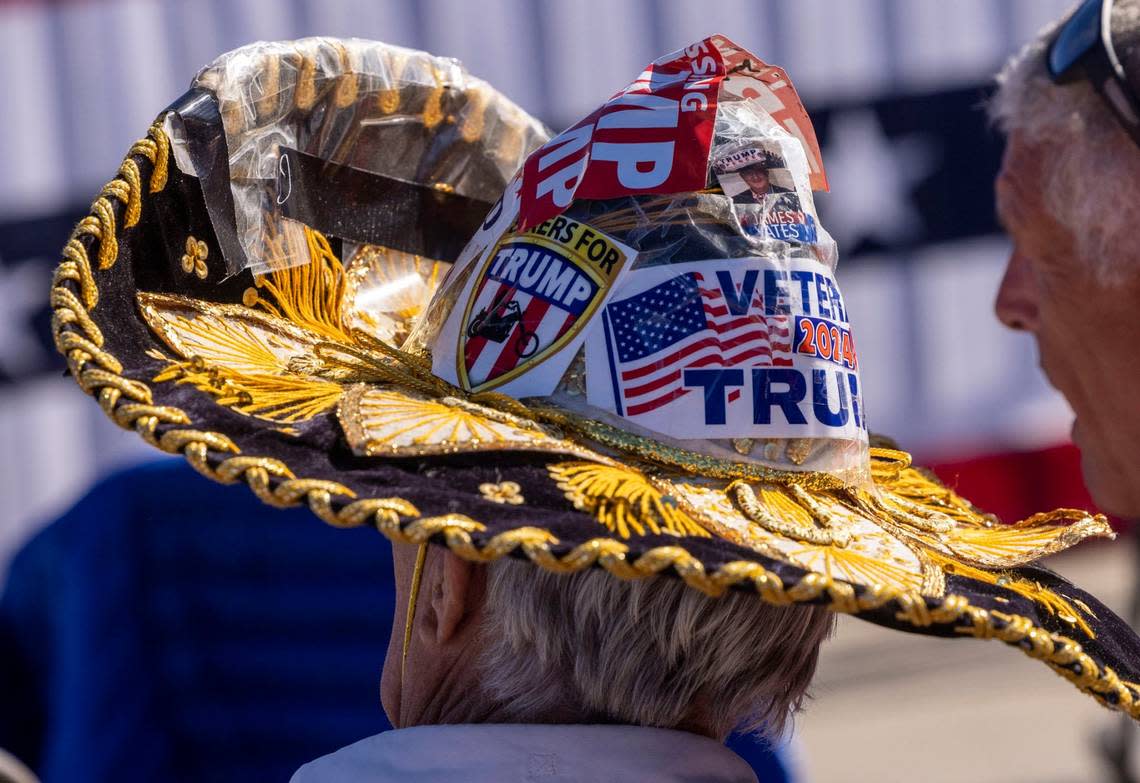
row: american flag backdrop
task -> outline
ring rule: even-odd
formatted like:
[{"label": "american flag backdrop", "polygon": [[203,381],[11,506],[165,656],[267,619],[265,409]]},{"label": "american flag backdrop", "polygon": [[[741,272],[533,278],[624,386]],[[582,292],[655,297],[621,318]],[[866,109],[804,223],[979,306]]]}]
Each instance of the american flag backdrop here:
[{"label": "american flag backdrop", "polygon": [[[0,455],[0,560],[109,469],[154,455],[135,435],[118,429],[65,378],[50,341],[46,289],[68,232],[158,111],[183,92],[195,72],[219,53],[249,42],[318,34],[370,38],[454,56],[556,130],[574,123],[658,57],[717,31],[787,69],[815,122],[833,192],[816,196],[823,225],[839,240],[838,274],[858,341],[866,410],[872,429],[894,434],[924,462],[950,462],[981,504],[1011,517],[1048,506],[1077,504],[1067,406],[1040,378],[1030,340],[998,327],[990,309],[1008,247],[993,218],[991,184],[1001,147],[979,110],[992,75],[1008,55],[1071,4],[1068,0],[725,0],[713,3],[675,0],[90,0],[0,0],[0,101],[6,116],[0,127],[0,437],[6,445]],[[1051,465],[1065,473],[1047,481],[1027,481]]]},{"label": "american flag backdrop", "polygon": [[[731,312],[723,290],[718,283],[707,283],[703,272],[689,272],[677,276],[640,293],[612,303],[605,308],[604,326],[610,332],[613,348],[612,359],[620,393],[619,412],[633,417],[654,410],[690,392],[682,383],[682,369],[710,366],[727,367],[747,365],[791,365],[789,328],[786,315],[767,318],[755,311],[762,307],[758,291],[741,315]],[[740,396],[740,389],[734,389],[727,395],[730,403]]]}]

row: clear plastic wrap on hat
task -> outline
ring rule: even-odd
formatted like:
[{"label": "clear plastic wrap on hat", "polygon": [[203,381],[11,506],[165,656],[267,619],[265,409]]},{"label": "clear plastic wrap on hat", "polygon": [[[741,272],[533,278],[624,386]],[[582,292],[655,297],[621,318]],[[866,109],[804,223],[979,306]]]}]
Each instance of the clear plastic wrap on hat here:
[{"label": "clear plastic wrap on hat", "polygon": [[[414,220],[391,218],[391,229],[376,225],[404,205],[409,215],[419,214],[403,203],[404,193],[377,192],[372,179],[373,192],[354,192],[330,176],[345,170],[377,174],[386,181],[422,184],[484,206],[494,201],[530,151],[550,136],[548,130],[489,85],[468,73],[457,60],[375,41],[313,37],[299,40],[250,44],[220,56],[197,75],[192,86],[216,102],[225,134],[217,154],[224,154],[233,211],[213,222],[235,221],[237,248],[223,248],[231,275],[247,268],[258,274],[311,262],[301,231],[323,199],[336,199],[359,207],[353,225],[318,226],[322,231],[349,241],[347,259],[364,243],[357,238],[423,231],[446,234],[457,226],[421,225]],[[167,116],[176,158],[184,170],[202,175],[213,160],[193,160],[184,150],[183,112]],[[319,187],[302,188],[298,160],[319,170]],[[383,200],[383,214],[367,207]]]}]

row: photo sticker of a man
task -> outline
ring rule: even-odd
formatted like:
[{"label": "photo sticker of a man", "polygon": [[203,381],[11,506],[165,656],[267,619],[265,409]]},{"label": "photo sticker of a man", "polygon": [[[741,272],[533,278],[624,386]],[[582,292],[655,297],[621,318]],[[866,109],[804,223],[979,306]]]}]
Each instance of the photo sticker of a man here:
[{"label": "photo sticker of a man", "polygon": [[790,180],[790,174],[782,157],[777,152],[757,147],[752,147],[727,155],[716,163],[715,170],[722,187],[735,204],[757,204],[770,209],[799,211],[799,199],[792,188],[781,183]]}]

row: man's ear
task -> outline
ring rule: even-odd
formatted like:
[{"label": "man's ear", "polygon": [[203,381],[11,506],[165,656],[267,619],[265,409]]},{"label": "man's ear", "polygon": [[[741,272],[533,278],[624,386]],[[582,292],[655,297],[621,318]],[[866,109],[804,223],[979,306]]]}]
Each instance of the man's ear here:
[{"label": "man's ear", "polygon": [[437,644],[450,641],[467,628],[468,621],[481,607],[485,586],[485,570],[482,566],[463,559],[445,549],[442,560],[442,577],[439,590],[434,592],[431,598],[433,611],[437,619],[436,634]]}]

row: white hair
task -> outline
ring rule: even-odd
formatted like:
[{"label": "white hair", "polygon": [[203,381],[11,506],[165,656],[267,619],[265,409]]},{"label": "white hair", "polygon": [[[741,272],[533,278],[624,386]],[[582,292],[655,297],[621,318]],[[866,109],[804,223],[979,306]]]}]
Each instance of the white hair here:
[{"label": "white hair", "polygon": [[833,617],[825,607],[812,605],[781,607],[766,604],[757,594],[732,591],[719,598],[709,598],[675,578],[660,577],[624,582],[596,568],[563,577],[522,562],[505,559],[489,565],[483,650],[480,662],[486,694],[502,706],[501,720],[524,722],[553,722],[562,718],[676,728],[698,720],[723,737],[735,728],[758,730],[771,739],[781,736],[791,715],[800,708],[816,666],[820,645],[833,628]]},{"label": "white hair", "polygon": [[[1005,134],[1017,133],[1025,142],[1042,147],[1042,181],[1045,209],[1073,235],[1080,258],[1107,280],[1129,270],[1129,264],[1118,261],[1121,256],[1140,255],[1134,228],[1140,217],[1140,150],[1090,83],[1082,79],[1066,85],[1053,85],[1046,67],[1046,48],[1060,22],[1054,22],[1007,62],[997,78],[998,89],[988,106],[991,118]],[[1133,84],[1140,84],[1140,0],[1116,0],[1111,22],[1114,45],[1127,74],[1132,74]]]}]

